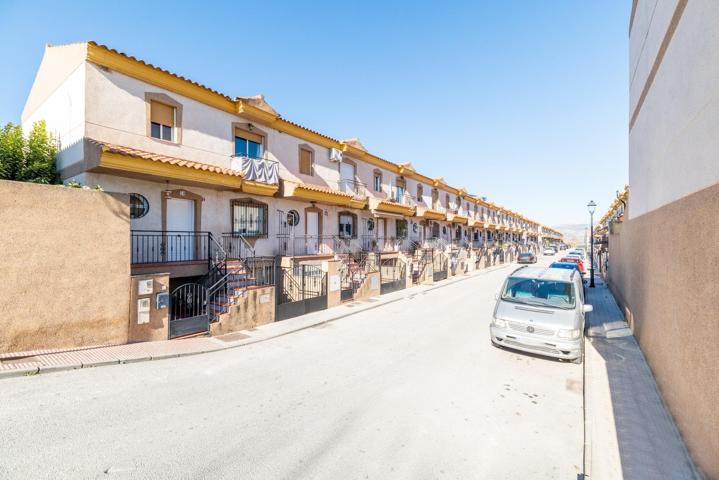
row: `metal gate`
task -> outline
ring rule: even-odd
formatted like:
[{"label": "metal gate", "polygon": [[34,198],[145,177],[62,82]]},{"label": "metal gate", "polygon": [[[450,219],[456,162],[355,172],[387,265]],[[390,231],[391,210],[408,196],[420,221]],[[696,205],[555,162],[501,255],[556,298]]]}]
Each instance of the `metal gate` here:
[{"label": "metal gate", "polygon": [[446,279],[448,276],[448,264],[447,257],[441,252],[435,252],[433,258],[433,281],[438,281]]},{"label": "metal gate", "polygon": [[380,258],[380,293],[384,294],[399,290],[406,288],[406,263],[398,258]]},{"label": "metal gate", "polygon": [[316,265],[296,265],[292,267],[280,267],[277,277],[277,302],[276,317],[278,321],[302,315],[327,308],[327,293],[326,272],[322,271],[321,267]]},{"label": "metal gate", "polygon": [[178,287],[171,293],[170,300],[169,323],[168,321],[170,339],[197,333],[205,333],[209,331],[210,313],[208,310],[208,290],[205,286],[195,283],[188,283]]}]

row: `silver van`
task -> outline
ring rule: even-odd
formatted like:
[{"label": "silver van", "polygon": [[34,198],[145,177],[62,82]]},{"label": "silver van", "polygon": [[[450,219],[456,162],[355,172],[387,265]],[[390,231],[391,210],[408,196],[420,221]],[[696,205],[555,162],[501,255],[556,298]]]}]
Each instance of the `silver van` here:
[{"label": "silver van", "polygon": [[521,267],[508,276],[497,299],[490,330],[492,344],[498,347],[505,347],[562,359],[573,360],[575,364],[582,362],[585,313],[592,311],[592,306],[584,304],[584,294],[581,274],[575,269],[559,269],[539,267]]}]

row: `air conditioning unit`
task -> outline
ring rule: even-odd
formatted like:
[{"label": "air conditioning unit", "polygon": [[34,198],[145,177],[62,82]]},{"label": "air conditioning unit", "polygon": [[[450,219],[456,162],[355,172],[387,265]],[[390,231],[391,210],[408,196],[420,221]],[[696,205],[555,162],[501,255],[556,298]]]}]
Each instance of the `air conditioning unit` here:
[{"label": "air conditioning unit", "polygon": [[335,148],[331,148],[330,151],[329,158],[331,162],[335,162],[339,163],[342,162],[343,156],[343,152]]}]

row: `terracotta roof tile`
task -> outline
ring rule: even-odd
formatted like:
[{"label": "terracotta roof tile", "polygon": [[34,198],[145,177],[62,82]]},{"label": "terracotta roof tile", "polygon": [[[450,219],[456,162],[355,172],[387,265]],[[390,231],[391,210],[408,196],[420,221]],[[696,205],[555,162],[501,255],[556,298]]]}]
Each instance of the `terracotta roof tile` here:
[{"label": "terracotta roof tile", "polygon": [[242,172],[194,161],[192,161],[153,153],[128,147],[103,142],[92,139],[87,139],[90,143],[100,147],[102,151],[130,156],[156,162],[180,166],[193,169],[207,171],[237,177],[242,177]]}]

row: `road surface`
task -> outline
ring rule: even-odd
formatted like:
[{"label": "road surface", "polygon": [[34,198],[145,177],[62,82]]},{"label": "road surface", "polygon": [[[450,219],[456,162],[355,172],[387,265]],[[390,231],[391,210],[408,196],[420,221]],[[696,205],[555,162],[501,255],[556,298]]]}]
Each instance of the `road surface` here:
[{"label": "road surface", "polygon": [[0,478],[144,478],[332,479],[575,479],[581,471],[583,442],[582,366],[496,349],[489,344],[488,329],[495,295],[511,267],[476,275],[466,280],[320,326],[250,346],[205,355],[6,379],[0,382]]}]

